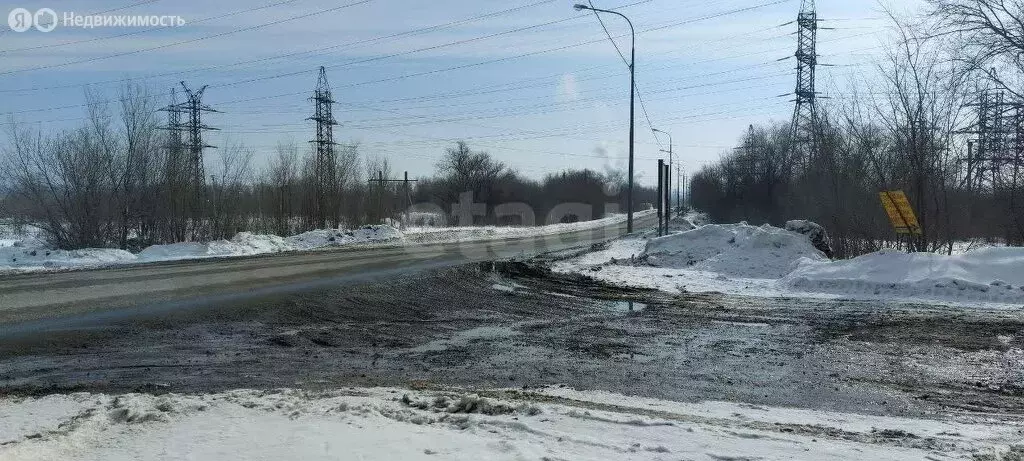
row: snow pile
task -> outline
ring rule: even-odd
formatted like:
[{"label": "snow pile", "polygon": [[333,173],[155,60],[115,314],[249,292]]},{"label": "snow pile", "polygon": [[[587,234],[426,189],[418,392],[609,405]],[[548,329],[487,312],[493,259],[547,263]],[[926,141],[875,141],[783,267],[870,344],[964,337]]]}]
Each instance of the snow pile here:
[{"label": "snow pile", "polygon": [[691,221],[687,216],[674,215],[669,221],[668,228],[669,233],[676,233],[689,231],[701,226]]},{"label": "snow pile", "polygon": [[705,213],[701,212],[691,211],[683,215],[683,219],[689,223],[693,227],[700,227],[711,223],[709,216]]},{"label": "snow pile", "polygon": [[647,243],[646,239],[630,236],[608,242],[595,247],[588,252],[570,259],[554,263],[552,269],[559,272],[571,272],[579,270],[589,270],[598,266],[620,261],[631,261],[642,254]]},{"label": "snow pile", "polygon": [[[570,223],[561,223],[535,227],[521,226],[485,226],[437,228],[433,227],[413,227],[405,229],[404,233],[406,237],[418,243],[461,242],[502,238],[519,238],[548,235],[602,228],[626,221],[626,214],[612,214],[600,219]],[[634,213],[634,219],[656,213],[652,210]]]},{"label": "snow pile", "polygon": [[780,278],[789,273],[802,258],[819,261],[827,260],[823,254],[813,247],[806,236],[767,225],[756,227],[743,223],[723,225],[713,224],[703,226],[693,230],[650,240],[647,244],[643,256],[649,264],[656,267],[710,271],[728,276],[758,278]]},{"label": "snow pile", "polygon": [[248,256],[289,251],[302,251],[329,247],[363,243],[383,242],[402,239],[401,231],[389,226],[366,226],[356,230],[320,229],[285,238],[274,235],[253,234],[248,232],[241,232],[230,240],[221,240],[203,243],[197,242],[188,242],[151,246],[141,251],[137,256],[139,262],[165,261],[214,257]]},{"label": "snow pile", "polygon": [[243,232],[238,234],[230,240],[221,240],[203,243],[197,242],[186,242],[170,244],[154,245],[143,249],[137,256],[138,262],[166,261],[212,257],[244,256],[293,250],[280,236],[254,234]]},{"label": "snow pile", "polygon": [[[119,264],[244,256],[293,251],[303,251],[357,244],[386,243],[450,243],[553,235],[608,227],[625,221],[625,215],[613,215],[598,220],[531,227],[502,227],[496,226],[437,228],[432,227],[410,228],[404,232],[388,225],[374,225],[352,230],[320,229],[289,237],[241,232],[231,239],[208,242],[188,242],[150,246],[136,254],[114,249],[88,249],[72,251],[51,250],[36,234],[16,233],[13,226],[0,225],[0,271],[24,272],[61,269],[92,268]],[[637,217],[648,215],[654,211],[636,212]],[[608,230],[608,239],[614,237],[613,232]]]},{"label": "snow pile", "polygon": [[909,254],[887,250],[849,260],[832,262],[812,244],[812,239],[827,245],[827,237],[814,222],[792,221],[786,224],[792,231],[767,226],[754,227],[746,224],[706,225],[689,231],[651,239],[625,238],[613,241],[588,253],[553,263],[552,270],[565,273],[579,273],[610,284],[656,289],[672,293],[718,292],[745,296],[874,299],[909,301],[937,301],[948,304],[965,305],[989,304],[1019,306],[1024,305],[1024,248],[984,247],[951,256],[931,253]]},{"label": "snow pile", "polygon": [[42,230],[36,226],[26,225],[19,226],[9,222],[0,221],[0,271],[16,269],[21,270],[40,270],[87,267],[99,265],[133,262],[136,256],[129,252],[117,249],[100,249],[58,250],[50,248],[42,239]]},{"label": "snow pile", "polygon": [[798,267],[781,281],[792,289],[825,293],[914,298],[918,299],[963,300],[1024,304],[1024,248],[990,247],[950,256],[927,253],[910,254],[889,250],[864,255],[850,260],[830,262],[808,258],[800,261]]},{"label": "snow pile", "polygon": [[11,246],[0,246],[0,270],[29,271],[53,269],[86,268],[131,263],[186,260],[193,259],[246,256],[293,251],[302,251],[346,245],[400,241],[405,238],[400,231],[390,226],[365,226],[355,230],[340,230],[332,229],[316,230],[290,237],[283,237],[245,232],[238,233],[232,239],[207,242],[185,242],[150,246],[135,254],[120,249],[86,249],[69,251],[48,249],[46,245],[37,240],[17,239]]},{"label": "snow pile", "polygon": [[10,270],[15,269],[28,271],[67,268],[78,268],[135,262],[136,256],[131,253],[123,250],[113,249],[55,250],[37,247],[26,247],[17,243],[13,246],[0,247],[0,270]]},{"label": "snow pile", "polygon": [[840,460],[895,459],[968,458],[1009,453],[1020,439],[1021,422],[1005,418],[988,417],[975,420],[955,416],[933,420],[870,416],[714,402],[682,403],[549,387],[528,393],[511,390],[488,392],[489,397],[460,391],[419,391],[379,388],[316,392],[293,390],[260,391],[242,390],[200,395],[110,395],[81,393],[22,399],[0,398],[0,458],[13,461],[63,459],[110,460],[160,459],[273,460],[287,459],[432,460],[605,459],[628,460],[673,459],[836,459]]},{"label": "snow pile", "polygon": [[382,225],[372,225],[353,230],[342,230],[326,229],[316,230],[283,239],[292,249],[304,250],[363,243],[384,242],[404,239],[403,233],[394,227]]}]

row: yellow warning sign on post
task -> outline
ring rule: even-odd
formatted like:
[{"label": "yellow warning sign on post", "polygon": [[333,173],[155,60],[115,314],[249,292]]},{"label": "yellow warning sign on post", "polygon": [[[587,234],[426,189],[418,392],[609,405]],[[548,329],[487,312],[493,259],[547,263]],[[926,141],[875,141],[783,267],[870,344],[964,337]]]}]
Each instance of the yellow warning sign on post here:
[{"label": "yellow warning sign on post", "polygon": [[896,232],[900,234],[907,234],[922,235],[922,230],[918,221],[915,213],[905,193],[900,190],[895,191],[886,191],[880,192],[880,198],[883,206]]}]

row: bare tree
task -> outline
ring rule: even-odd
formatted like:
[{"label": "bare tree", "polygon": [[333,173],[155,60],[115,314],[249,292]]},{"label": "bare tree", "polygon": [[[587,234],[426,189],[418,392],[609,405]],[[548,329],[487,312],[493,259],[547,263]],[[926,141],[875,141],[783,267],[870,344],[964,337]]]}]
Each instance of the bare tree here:
[{"label": "bare tree", "polygon": [[969,66],[971,70],[982,73],[1018,99],[1024,99],[1024,94],[1021,90],[1021,80],[1024,76],[1024,3],[1018,0],[928,0],[931,10],[930,15],[940,29],[933,31],[933,36],[950,36],[957,42],[959,52],[956,58]]},{"label": "bare tree", "polygon": [[153,219],[157,202],[153,199],[156,180],[155,170],[160,144],[153,100],[146,87],[128,82],[122,87],[120,98],[121,121],[124,139],[121,176],[117,190],[120,197],[121,219],[118,239],[120,248],[128,249],[129,237],[133,230],[138,241],[148,243],[152,242],[151,232],[155,226]]},{"label": "bare tree", "polygon": [[252,150],[241,143],[235,143],[227,142],[225,148],[219,150],[218,162],[211,176],[211,195],[210,199],[212,207],[210,219],[212,238],[229,238],[238,232],[249,228],[243,208],[243,197],[248,191],[253,179],[251,165],[254,154]]},{"label": "bare tree", "polygon": [[357,143],[338,146],[336,150],[337,160],[337,186],[335,203],[336,203],[334,222],[338,225],[346,224],[351,225],[359,222],[359,216],[362,210],[362,202],[361,191],[363,190],[359,173],[360,162]]},{"label": "bare tree", "polygon": [[297,146],[293,142],[277,143],[275,156],[270,160],[266,175],[270,187],[273,207],[272,216],[274,232],[280,235],[287,235],[294,231],[292,222],[295,215],[296,195],[299,191],[300,171],[299,154]]}]

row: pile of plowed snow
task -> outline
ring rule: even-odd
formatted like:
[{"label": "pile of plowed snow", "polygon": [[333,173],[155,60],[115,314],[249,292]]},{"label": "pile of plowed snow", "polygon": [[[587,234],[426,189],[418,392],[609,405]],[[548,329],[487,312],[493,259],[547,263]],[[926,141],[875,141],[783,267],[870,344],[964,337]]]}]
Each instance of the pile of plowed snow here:
[{"label": "pile of plowed snow", "polygon": [[285,238],[284,241],[296,249],[303,250],[363,243],[392,241],[404,238],[403,233],[394,227],[385,225],[370,225],[354,230],[342,230],[326,229],[316,230]]},{"label": "pile of plowed snow", "polygon": [[212,257],[243,256],[294,250],[292,246],[288,245],[280,236],[254,234],[243,232],[238,234],[230,240],[222,240],[207,242],[185,242],[150,246],[140,252],[137,256],[138,262],[163,261]]},{"label": "pile of plowed snow", "polygon": [[207,242],[185,242],[150,246],[135,254],[120,249],[86,249],[69,251],[48,249],[42,241],[16,241],[12,246],[0,247],[0,270],[26,271],[56,269],[94,267],[129,263],[186,260],[191,259],[244,256],[293,251],[302,251],[346,245],[396,241],[404,238],[402,232],[388,225],[372,225],[353,230],[320,229],[289,237],[242,232],[235,235],[232,239]]},{"label": "pile of plowed snow", "polygon": [[928,253],[908,253],[886,250],[861,256],[850,260],[830,262],[817,259],[805,259],[781,282],[789,287],[798,290],[830,293],[889,297],[893,296],[926,299],[974,300],[1001,303],[1024,303],[1024,248],[990,247],[951,256]]},{"label": "pile of plowed snow", "polygon": [[827,261],[826,257],[812,245],[806,236],[767,225],[758,227],[742,223],[738,224],[709,224],[690,231],[653,239],[647,243],[643,256],[647,262],[653,266],[714,272],[729,276],[756,278],[780,278],[791,272],[800,260],[806,258],[813,261]]},{"label": "pile of plowed snow", "polygon": [[0,247],[0,270],[24,269],[31,270],[54,268],[72,268],[135,262],[136,256],[129,252],[118,249],[101,249],[59,250],[40,247],[22,246],[19,242],[12,246]]},{"label": "pile of plowed snow", "polygon": [[384,242],[403,239],[402,232],[390,226],[374,225],[354,230],[320,229],[289,237],[241,232],[230,240],[222,240],[203,243],[190,242],[151,246],[141,251],[138,255],[139,261],[157,261],[202,258],[207,257],[245,256],[288,251],[300,251],[363,243]]}]

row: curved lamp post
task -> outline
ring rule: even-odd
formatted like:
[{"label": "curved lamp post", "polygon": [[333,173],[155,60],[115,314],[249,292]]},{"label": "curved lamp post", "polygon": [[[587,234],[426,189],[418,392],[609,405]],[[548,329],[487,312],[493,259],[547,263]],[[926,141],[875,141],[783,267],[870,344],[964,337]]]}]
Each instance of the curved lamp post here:
[{"label": "curved lamp post", "polygon": [[633,233],[633,223],[634,205],[633,200],[634,178],[634,130],[635,86],[635,30],[629,18],[622,14],[615,11],[596,8],[587,5],[579,4],[575,4],[573,9],[580,10],[589,10],[617,15],[625,19],[629,25],[632,34],[630,70],[630,105],[629,128],[629,154],[627,204],[627,233]]}]

